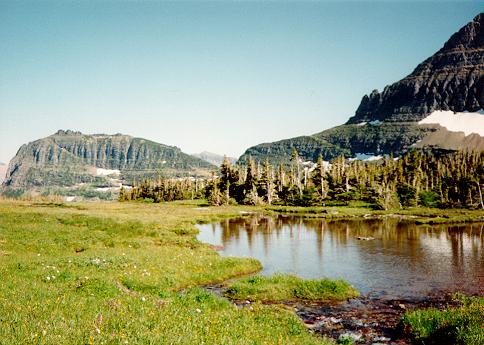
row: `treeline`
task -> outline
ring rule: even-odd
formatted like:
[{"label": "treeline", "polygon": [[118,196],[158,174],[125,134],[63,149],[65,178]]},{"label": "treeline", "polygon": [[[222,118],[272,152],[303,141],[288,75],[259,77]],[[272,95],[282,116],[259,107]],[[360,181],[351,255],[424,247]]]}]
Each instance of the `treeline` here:
[{"label": "treeline", "polygon": [[119,195],[119,201],[126,201],[141,200],[158,203],[164,201],[187,200],[199,199],[204,197],[204,193],[207,182],[203,179],[183,178],[178,179],[172,178],[160,178],[150,180],[146,179],[139,183],[134,182],[132,188],[121,187]]},{"label": "treeline", "polygon": [[419,206],[449,208],[453,207],[476,208],[484,208],[482,192],[484,185],[484,152],[458,152],[450,154],[439,154],[430,152],[414,151],[398,158],[389,157],[376,162],[349,160],[342,157],[337,158],[329,164],[320,158],[317,163],[303,162],[294,149],[290,164],[274,166],[267,162],[260,164],[249,158],[246,166],[232,166],[229,160],[225,159],[220,168],[220,174],[205,181],[189,179],[176,180],[162,179],[155,181],[145,181],[128,191],[124,190],[120,195],[120,200],[134,200],[142,198],[149,198],[156,202],[186,199],[206,198],[211,205],[242,204],[256,205],[263,204],[271,204],[305,206],[347,204],[351,201],[359,201],[372,204],[375,208],[384,209]]}]

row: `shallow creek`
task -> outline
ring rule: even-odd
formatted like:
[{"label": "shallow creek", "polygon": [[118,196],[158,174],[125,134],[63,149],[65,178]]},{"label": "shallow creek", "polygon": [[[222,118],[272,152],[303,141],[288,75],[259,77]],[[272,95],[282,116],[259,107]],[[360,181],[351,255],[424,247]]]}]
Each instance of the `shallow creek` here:
[{"label": "shallow creek", "polygon": [[[346,280],[361,292],[362,297],[341,304],[329,305],[313,305],[304,303],[288,304],[304,321],[308,327],[316,332],[337,339],[342,335],[351,336],[363,344],[407,344],[408,341],[396,327],[402,314],[409,309],[431,306],[442,307],[451,303],[450,293],[457,291],[472,295],[484,295],[484,224],[480,223],[461,225],[417,225],[397,219],[371,220],[343,220],[331,222],[294,216],[269,216],[252,215],[239,218],[227,219],[217,223],[199,225],[198,240],[214,245],[223,256],[256,257],[263,265],[262,275],[271,275],[275,273],[291,273],[306,278],[329,278]],[[223,295],[224,286],[208,287],[216,293]],[[251,307],[249,301],[236,301],[240,306]]]}]

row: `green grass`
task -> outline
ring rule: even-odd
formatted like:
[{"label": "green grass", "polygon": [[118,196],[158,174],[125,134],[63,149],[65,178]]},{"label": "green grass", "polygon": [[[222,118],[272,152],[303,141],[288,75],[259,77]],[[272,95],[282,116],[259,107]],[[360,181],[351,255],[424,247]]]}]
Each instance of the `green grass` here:
[{"label": "green grass", "polygon": [[[329,344],[328,340],[311,334],[293,313],[281,307],[254,303],[252,308],[238,309],[227,301],[209,294],[197,287],[256,272],[261,269],[260,263],[254,259],[223,258],[207,245],[202,244],[195,239],[197,222],[214,222],[226,217],[240,216],[240,212],[269,212],[263,207],[234,206],[220,207],[204,207],[201,202],[181,202],[154,204],[106,202],[72,203],[0,200],[0,344],[275,344]],[[344,299],[356,295],[355,291],[343,282],[301,280],[294,277],[281,276],[270,278],[257,278],[267,282],[248,283],[246,278],[232,287],[232,292],[239,286],[240,299],[283,301],[288,299],[327,300]],[[365,209],[328,208],[326,215],[360,217],[372,211]],[[255,285],[255,292],[252,298],[246,293],[251,285]]]},{"label": "green grass", "polygon": [[484,344],[484,297],[461,297],[463,302],[462,306],[450,308],[444,310],[430,309],[407,312],[402,319],[402,324],[407,333],[419,344],[464,345],[469,345]]},{"label": "green grass", "polygon": [[275,275],[271,277],[256,276],[239,280],[231,285],[224,294],[231,299],[271,302],[293,301],[300,300],[324,302],[333,301],[343,301],[360,295],[351,285],[341,280],[319,279],[321,280],[305,280],[293,275]]},{"label": "green grass", "polygon": [[239,215],[240,207],[207,208],[191,202],[157,204],[102,202],[77,204],[18,202],[2,200],[0,206],[0,344],[240,344],[329,344],[328,340],[311,334],[295,314],[280,307],[255,304],[251,310],[237,308],[226,300],[216,297],[197,287],[201,285],[215,283],[260,270],[260,263],[254,259],[223,258],[208,246],[197,242],[195,223],[216,221],[224,217]]}]

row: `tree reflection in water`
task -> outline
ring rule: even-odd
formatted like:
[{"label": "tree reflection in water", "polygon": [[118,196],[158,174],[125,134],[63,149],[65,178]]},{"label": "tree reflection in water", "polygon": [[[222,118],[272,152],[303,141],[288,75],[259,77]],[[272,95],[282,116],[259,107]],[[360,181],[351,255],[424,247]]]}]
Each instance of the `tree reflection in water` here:
[{"label": "tree reflection in water", "polygon": [[[484,266],[483,237],[484,224],[480,223],[461,225],[418,225],[393,218],[381,220],[347,220],[331,221],[293,216],[258,216],[254,215],[235,219],[227,219],[217,223],[199,226],[200,232],[199,239],[204,242],[223,246],[222,255],[245,256],[255,257],[261,261],[264,266],[263,274],[272,274],[276,272],[291,273],[310,278],[325,277],[346,279],[358,288],[361,292],[379,296],[398,297],[416,296],[437,290],[458,290],[470,293],[484,294]],[[374,238],[370,240],[358,240],[358,238]]]}]

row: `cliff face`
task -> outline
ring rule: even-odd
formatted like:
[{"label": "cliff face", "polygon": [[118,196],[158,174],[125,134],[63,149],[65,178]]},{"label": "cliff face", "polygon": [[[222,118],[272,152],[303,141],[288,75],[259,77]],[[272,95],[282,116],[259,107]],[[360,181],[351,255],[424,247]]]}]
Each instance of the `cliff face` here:
[{"label": "cliff face", "polygon": [[239,160],[244,163],[249,156],[261,161],[268,159],[274,162],[287,161],[295,147],[302,158],[313,160],[321,154],[326,161],[340,155],[352,158],[359,153],[376,155],[387,154],[400,154],[414,147],[429,147],[448,150],[469,149],[478,150],[484,146],[484,137],[476,134],[471,137],[457,132],[451,132],[436,124],[419,125],[419,121],[426,117],[434,111],[440,110],[465,111],[474,112],[484,109],[484,14],[481,13],[452,36],[438,52],[417,66],[409,76],[387,87],[380,93],[376,91],[364,96],[354,116],[344,125],[338,126],[310,136],[293,138],[271,143],[265,143],[249,148]]},{"label": "cliff face", "polygon": [[[77,132],[61,130],[51,136],[23,145],[10,163],[4,185],[16,187],[21,186],[27,187],[33,185],[41,186],[48,185],[68,185],[72,182],[90,182],[96,174],[96,168],[119,170],[122,177],[128,181],[133,178],[141,178],[159,174],[167,176],[174,176],[207,175],[215,167],[202,160],[184,153],[178,148],[157,143],[147,140],[119,134],[115,135],[87,135]],[[59,178],[54,178],[57,171]],[[57,180],[62,180],[62,175],[66,183]]]},{"label": "cliff face", "polygon": [[387,87],[380,93],[375,90],[369,95],[364,96],[354,116],[347,123],[357,123],[377,120],[386,121],[419,121],[434,110],[451,110],[457,112],[467,111],[474,112],[484,107],[484,14],[481,13],[451,37],[438,52],[417,66],[413,72],[405,78]]}]

